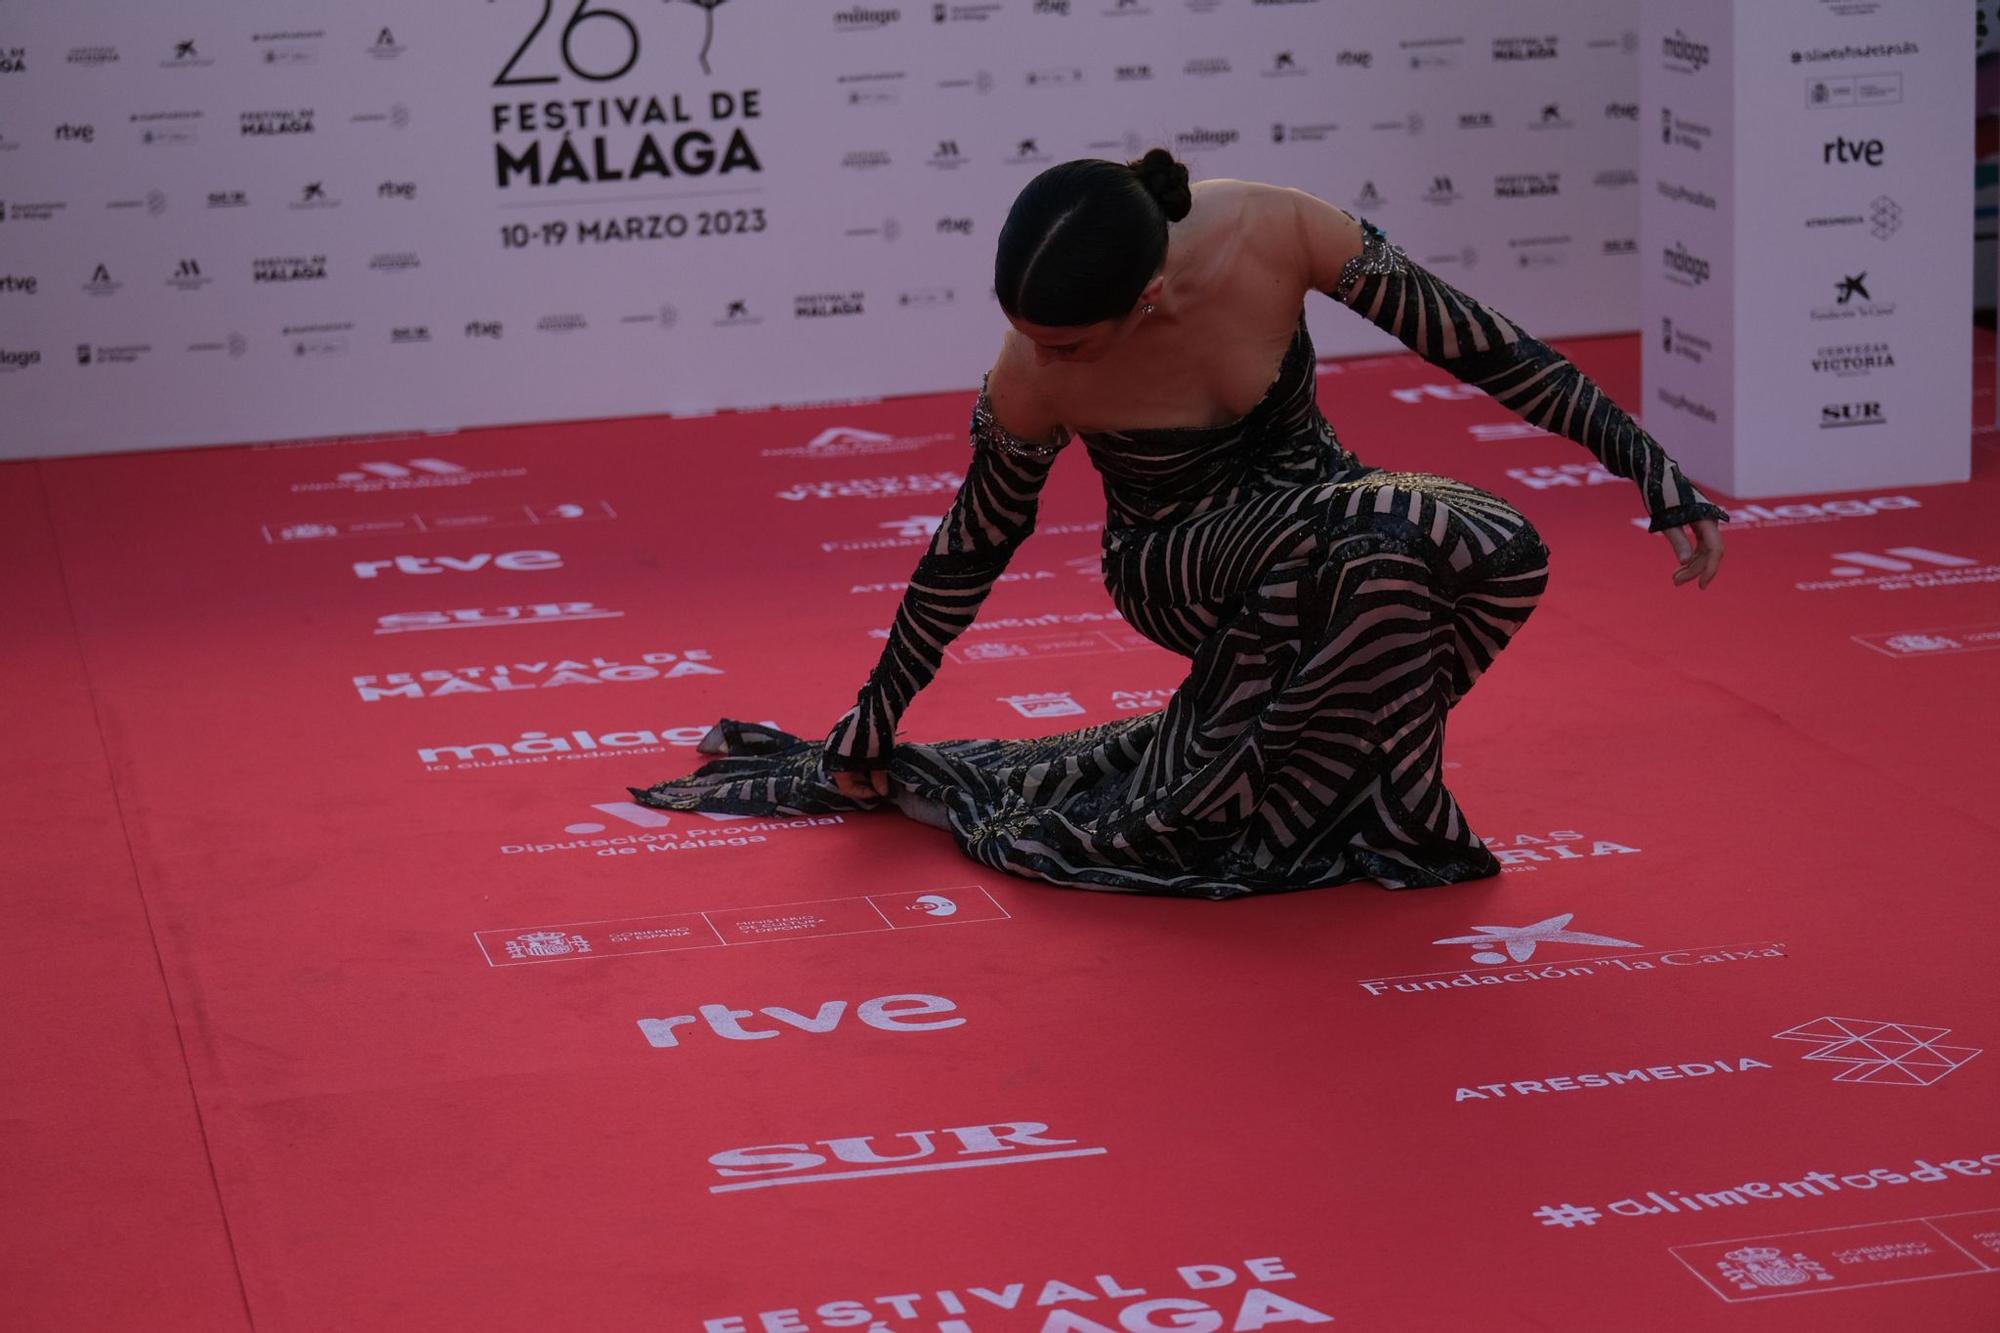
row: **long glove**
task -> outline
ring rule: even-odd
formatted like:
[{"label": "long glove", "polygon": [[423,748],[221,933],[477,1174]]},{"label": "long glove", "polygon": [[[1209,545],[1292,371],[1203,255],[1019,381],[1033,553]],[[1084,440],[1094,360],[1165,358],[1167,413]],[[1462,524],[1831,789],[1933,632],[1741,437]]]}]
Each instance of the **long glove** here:
[{"label": "long glove", "polygon": [[1008,434],[995,420],[983,381],[970,421],[972,456],[965,480],[910,580],[880,659],[860,691],[855,707],[840,719],[827,738],[824,764],[828,771],[865,772],[887,768],[898,719],[917,693],[936,676],[946,647],[973,622],[978,609],[1017,548],[1034,529],[1040,491],[1069,432],[1065,430],[1053,445],[1036,445]]},{"label": "long glove", "polygon": [[1696,490],[1661,446],[1565,357],[1413,261],[1370,222],[1363,219],[1364,247],[1344,268],[1331,294],[1392,335],[1432,364],[1481,389],[1531,423],[1585,446],[1613,473],[1637,483],[1654,533],[1702,519],[1728,522],[1728,514]]}]

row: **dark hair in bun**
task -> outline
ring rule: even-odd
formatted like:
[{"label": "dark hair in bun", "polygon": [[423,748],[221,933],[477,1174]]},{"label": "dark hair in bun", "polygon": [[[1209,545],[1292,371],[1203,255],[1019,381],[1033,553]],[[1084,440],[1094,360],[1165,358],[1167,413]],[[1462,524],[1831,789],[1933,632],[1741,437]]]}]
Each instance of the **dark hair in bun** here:
[{"label": "dark hair in bun", "polygon": [[1085,325],[1126,315],[1166,258],[1168,225],[1187,216],[1193,204],[1187,168],[1163,148],[1154,148],[1132,163],[1085,158],[1056,165],[1037,175],[1018,195],[1000,231],[996,256],[994,290],[1004,311],[1015,317],[1054,327]]},{"label": "dark hair in bun", "polygon": [[1154,148],[1128,165],[1161,209],[1169,223],[1184,219],[1191,210],[1192,200],[1188,169],[1163,148]]}]

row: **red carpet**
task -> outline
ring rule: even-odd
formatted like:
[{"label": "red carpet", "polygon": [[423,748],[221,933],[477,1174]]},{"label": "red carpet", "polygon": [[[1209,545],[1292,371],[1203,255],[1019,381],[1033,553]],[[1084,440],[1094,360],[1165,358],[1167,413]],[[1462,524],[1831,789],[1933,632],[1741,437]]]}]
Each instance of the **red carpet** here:
[{"label": "red carpet", "polygon": [[[679,1329],[723,1333],[1153,1329],[1988,1330],[2000,1325],[1999,791],[1991,770],[2000,651],[2000,451],[1982,434],[1971,485],[1739,504],[1716,585],[1674,588],[1667,542],[1634,526],[1638,496],[1566,441],[1511,435],[1493,404],[1422,391],[1443,378],[1410,358],[1328,367],[1327,413],[1364,462],[1458,475],[1520,504],[1555,552],[1550,597],[1451,721],[1451,786],[1509,873],[1453,888],[1390,895],[1366,884],[1224,904],[1097,895],[990,876],[937,833],[889,814],[791,823],[658,815],[619,802],[623,789],[689,770],[703,725],[724,713],[813,732],[850,703],[963,456],[967,399],[9,465],[0,469],[9,750],[5,783],[8,1200],[0,1263],[11,1327],[42,1329]],[[911,737],[1035,734],[1150,707],[1177,682],[1177,661],[1123,629],[1094,575],[1101,501],[1081,453],[1060,463],[1038,533],[905,726]],[[1623,401],[1639,401],[1630,339],[1570,348]]]}]

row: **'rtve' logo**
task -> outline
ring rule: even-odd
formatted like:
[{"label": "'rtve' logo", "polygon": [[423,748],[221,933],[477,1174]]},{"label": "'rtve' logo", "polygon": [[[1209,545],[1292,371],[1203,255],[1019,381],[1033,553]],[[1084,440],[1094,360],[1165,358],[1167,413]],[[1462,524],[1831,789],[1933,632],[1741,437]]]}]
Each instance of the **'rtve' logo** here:
[{"label": "'rtve' logo", "polygon": [[1872,168],[1880,167],[1883,163],[1885,154],[1885,143],[1880,139],[1850,141],[1841,136],[1823,146],[1823,162],[1828,165],[1839,164],[1862,164]]},{"label": "'rtve' logo", "polygon": [[504,571],[537,571],[563,568],[559,553],[543,550],[525,550],[499,554],[481,553],[465,557],[444,556],[428,557],[399,555],[389,560],[354,562],[351,566],[356,578],[373,580],[386,570],[415,575],[429,575],[447,572],[473,572],[489,566]]},{"label": "'rtve' logo", "polygon": [[[810,1033],[830,1033],[838,1027],[849,1005],[845,1000],[826,1001],[810,1016],[782,1007],[767,1007],[757,1011],[732,1009],[724,1005],[706,1004],[697,1007],[699,1016],[717,1036],[734,1041],[766,1040],[781,1035],[779,1029],[745,1027],[741,1021],[758,1012],[782,1025]],[[922,994],[899,994],[868,999],[855,1007],[856,1016],[865,1025],[886,1032],[932,1031],[964,1025],[964,1017],[929,1018],[925,1015],[953,1014],[957,1004],[941,996]],[[696,1015],[681,1015],[636,1020],[650,1045],[660,1050],[679,1046],[675,1028],[697,1023]]]}]

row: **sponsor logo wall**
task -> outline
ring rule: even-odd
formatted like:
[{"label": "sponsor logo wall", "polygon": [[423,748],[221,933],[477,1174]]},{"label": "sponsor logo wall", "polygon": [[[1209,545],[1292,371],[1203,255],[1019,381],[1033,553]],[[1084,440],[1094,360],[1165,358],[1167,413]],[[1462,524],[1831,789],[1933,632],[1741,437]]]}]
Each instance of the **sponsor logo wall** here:
[{"label": "sponsor logo wall", "polygon": [[1672,425],[1673,450],[1691,477],[1742,498],[1966,480],[1970,473],[1969,417],[1960,379],[1970,355],[1972,185],[1961,169],[1969,143],[1972,69],[1964,29],[1940,6],[1844,3],[1787,7],[1748,0],[1655,1],[1647,5],[1641,45],[1643,300],[1646,378],[1648,406]]},{"label": "sponsor logo wall", "polygon": [[[0,454],[28,455],[748,407],[966,388],[990,362],[1001,324],[989,290],[993,245],[1008,203],[1039,169],[1074,156],[1129,158],[1158,143],[1186,157],[1197,176],[1240,176],[1299,186],[1372,217],[1406,247],[1547,336],[1631,328],[1636,274],[1637,0],[1582,7],[1550,0],[1447,4],[1424,14],[1252,0],[874,5],[736,0],[641,6],[629,0],[498,0],[458,13],[430,6],[366,15],[324,0],[289,7],[283,26],[214,0],[104,19],[64,6],[31,7],[4,20],[8,109],[1,121],[0,408],[34,429],[10,432]],[[1374,328],[1315,299],[1315,340],[1329,354],[1388,348]],[[1834,59],[1812,69],[1841,98],[1874,104],[1887,94]],[[1850,132],[1861,210],[1902,154],[1889,138],[1879,170]],[[857,456],[896,453],[892,441],[830,441]]]}]

